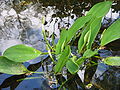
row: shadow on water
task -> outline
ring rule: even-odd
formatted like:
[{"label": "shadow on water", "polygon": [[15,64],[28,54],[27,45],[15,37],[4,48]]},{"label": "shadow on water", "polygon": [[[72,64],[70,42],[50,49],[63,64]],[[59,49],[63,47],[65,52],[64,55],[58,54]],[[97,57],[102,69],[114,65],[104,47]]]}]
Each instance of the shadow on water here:
[{"label": "shadow on water", "polygon": [[[57,90],[59,86],[60,88],[61,86],[61,90],[65,89],[68,90],[83,90],[88,89],[89,90],[89,85],[87,89],[85,86],[91,83],[95,86],[90,86],[90,90],[99,90],[99,88],[103,89],[104,90],[119,90],[120,88],[120,71],[118,67],[111,67],[104,65],[100,65],[102,64],[98,62],[100,61],[95,59],[97,58],[91,58],[91,62],[85,62],[86,66],[84,70],[84,74],[81,78],[78,74],[74,75],[69,74],[71,73],[66,72],[65,74],[55,75],[51,72],[53,71],[48,69],[51,68],[55,65],[50,65],[51,61],[49,61],[49,57],[45,58],[47,59],[42,59],[41,61],[34,64],[28,64],[28,70],[33,71],[47,72],[47,75],[42,74],[22,75],[9,75],[0,73],[0,90],[50,90]],[[104,0],[12,0],[8,1],[5,1],[6,5],[10,5],[16,12],[18,14],[20,14],[23,10],[23,12],[28,10],[27,9],[32,7],[37,13],[33,13],[34,17],[39,17],[38,13],[40,13],[45,16],[46,16],[52,12],[51,17],[51,18],[46,21],[46,27],[51,25],[56,27],[50,28],[52,27],[46,28],[49,29],[53,29],[60,30],[60,28],[65,27],[69,28],[76,18],[77,18],[86,14],[84,13],[89,10],[92,6],[99,2]],[[29,44],[32,44],[34,48],[38,44],[34,43],[37,42],[41,40],[39,36],[38,41],[31,39],[32,38],[36,36],[38,36],[39,31],[38,29],[37,33],[36,33],[30,29],[28,31],[29,26],[26,27],[24,23],[19,19],[19,24],[20,22],[22,27],[23,26],[24,31],[22,31],[22,36],[26,36],[20,39],[24,41],[25,38],[28,38],[30,40],[23,42],[25,43],[29,41]],[[101,50],[100,53],[101,57],[106,57],[112,54],[112,55],[117,56],[119,55],[120,49],[118,51],[120,39],[107,45],[106,46],[107,51],[105,50]],[[100,29],[102,30],[108,27],[115,19],[120,18],[120,0],[116,0],[114,1],[116,4],[112,6],[112,12],[110,13],[115,13],[119,14],[116,18],[113,18],[114,15],[109,17],[105,17],[103,24],[103,27]],[[33,77],[41,77],[38,79],[23,80],[28,77],[28,78]],[[100,73],[100,75],[97,74]]]},{"label": "shadow on water", "polygon": [[[30,75],[22,74],[24,75],[15,75],[11,76],[4,80],[0,86],[0,90],[2,90],[4,88],[8,88],[9,86],[10,90],[15,90],[16,87],[27,77],[31,78],[30,77]],[[49,58],[48,56],[47,58],[42,61],[38,63],[29,65],[27,68],[29,70],[34,72],[35,71],[41,67],[43,62],[47,61]],[[44,88],[39,86],[39,88],[37,89],[42,90],[50,90],[49,84],[48,86],[47,83],[48,85],[47,81],[45,84],[44,82],[46,81],[42,81],[42,83],[44,83]],[[43,76],[42,74],[37,76],[39,76],[39,78]],[[26,89],[30,89],[28,88],[26,87]],[[35,85],[32,83],[31,83],[31,84]],[[25,89],[24,87],[23,89]],[[1,74],[2,74],[2,73],[1,72]],[[34,77],[35,77],[35,76],[34,75]],[[28,82],[28,81],[27,80],[27,82]],[[41,83],[41,85],[42,85],[42,84]],[[21,87],[22,87],[22,86],[21,85]],[[33,87],[33,89],[34,89],[34,88]],[[19,90],[19,89],[18,88],[18,90]]]}]

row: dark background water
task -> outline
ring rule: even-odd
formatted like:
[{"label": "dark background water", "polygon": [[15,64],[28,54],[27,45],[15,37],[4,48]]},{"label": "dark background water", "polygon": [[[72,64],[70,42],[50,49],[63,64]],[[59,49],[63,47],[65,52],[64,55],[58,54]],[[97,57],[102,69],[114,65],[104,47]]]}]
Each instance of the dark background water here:
[{"label": "dark background water", "polygon": [[[45,29],[48,30],[48,38],[54,31],[56,35],[59,39],[59,31],[62,27],[69,28],[78,17],[85,15],[86,11],[87,11],[94,5],[99,2],[104,0],[1,0],[1,9],[0,11],[3,12],[4,10],[8,10],[10,8],[15,10],[18,19],[16,19],[12,15],[13,19],[9,19],[7,20],[11,20],[11,23],[15,23],[13,21],[15,20],[19,24],[13,27],[16,27],[19,29],[20,26],[21,31],[19,31],[19,35],[14,37],[11,36],[7,37],[8,32],[5,26],[6,25],[7,27],[7,21],[5,21],[3,26],[0,26],[1,30],[0,34],[2,35],[4,31],[6,31],[5,35],[0,37],[0,39],[9,40],[10,42],[11,38],[16,40],[16,37],[22,41],[22,43],[31,45],[36,48],[42,50],[39,48],[43,48],[44,46],[44,41],[42,44],[43,46],[41,47],[42,38],[43,38],[40,34],[36,33],[36,31],[40,33],[41,28],[39,25],[39,23],[35,25],[35,23],[39,22],[39,17],[41,20],[41,16],[45,16],[46,18]],[[41,58],[37,58],[35,62],[31,62],[32,64],[29,62],[25,63],[25,65],[29,70],[34,71],[42,72],[46,72],[48,74],[43,74],[23,75],[9,75],[1,73],[0,74],[0,89],[3,90],[52,90],[57,90],[57,87],[68,78],[70,78],[70,79],[65,85],[66,88],[75,90],[84,90],[85,88],[80,78],[79,74],[77,75],[70,75],[68,72],[67,78],[63,75],[59,75],[55,77],[53,73],[48,73],[51,71],[52,65],[50,61],[48,56],[46,56]],[[110,67],[106,65],[103,64],[92,66],[89,64],[88,68],[84,71],[85,73],[84,78],[85,84],[88,84],[92,81],[96,88],[94,87],[93,86],[92,90],[98,90],[97,88],[100,88],[104,90],[119,90],[120,88],[120,72],[119,68],[115,67]],[[102,30],[106,28],[113,22],[118,18],[120,18],[120,2],[119,0],[115,0],[111,10],[110,11],[108,15],[104,18],[103,23],[101,30]],[[120,40],[116,40],[118,41],[113,42],[106,46],[107,50],[100,51],[100,56],[105,57],[111,55],[119,55],[120,48],[119,43],[120,45]],[[26,78],[27,77],[38,77],[40,78],[18,81],[18,80]],[[90,79],[92,79],[96,71],[97,73],[93,80]],[[8,29],[12,34],[14,29],[10,30]],[[1,18],[5,15],[1,13]],[[55,79],[59,80],[58,81],[57,83]],[[7,19],[7,17],[8,16],[3,17]],[[0,44],[3,45],[2,41]],[[25,18],[21,16],[25,16],[26,14]],[[31,23],[33,24],[31,28]],[[6,5],[5,7],[2,5]],[[8,28],[10,28],[9,25]],[[29,11],[32,10],[34,11]],[[44,48],[43,51],[45,50]]]}]

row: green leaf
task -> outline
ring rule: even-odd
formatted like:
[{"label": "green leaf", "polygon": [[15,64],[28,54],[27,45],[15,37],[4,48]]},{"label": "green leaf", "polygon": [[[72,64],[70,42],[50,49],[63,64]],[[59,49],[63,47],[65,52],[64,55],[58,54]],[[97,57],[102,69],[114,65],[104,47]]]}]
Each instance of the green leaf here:
[{"label": "green leaf", "polygon": [[64,51],[63,51],[58,59],[58,61],[54,68],[55,72],[56,73],[60,72],[66,63],[70,55],[71,51],[70,46],[66,46]]},{"label": "green leaf", "polygon": [[26,74],[24,73],[29,72],[25,66],[18,62],[14,62],[6,58],[7,57],[0,56],[0,71],[1,73],[12,74],[18,75],[21,74]]},{"label": "green leaf", "polygon": [[22,45],[16,45],[11,47],[4,51],[6,52],[3,53],[3,57],[4,56],[13,61],[18,62],[25,62],[29,60],[34,59],[37,57],[41,54],[41,52],[31,47],[24,45],[20,44]]},{"label": "green leaf", "polygon": [[60,36],[60,38],[56,46],[56,51],[55,49],[56,53],[56,54],[60,54],[63,49],[66,42],[66,38],[67,30],[63,29],[62,30]]},{"label": "green leaf", "polygon": [[88,16],[83,16],[77,19],[74,23],[70,28],[67,33],[67,42],[69,42],[74,35],[75,35],[77,31],[83,27],[86,23],[90,21],[91,17],[91,15],[86,15]]},{"label": "green leaf", "polygon": [[73,60],[71,59],[67,61],[66,66],[66,67],[71,74],[74,74],[78,72],[79,68],[78,64]]},{"label": "green leaf", "polygon": [[96,17],[92,17],[90,21],[86,24],[86,27],[85,25],[82,31],[82,33],[78,42],[78,49],[79,53],[80,53],[87,42],[90,36],[89,36],[91,32],[90,31],[90,26],[92,22],[93,22]]},{"label": "green leaf", "polygon": [[93,41],[94,43],[95,37],[96,37],[101,25],[101,18],[94,18],[96,17],[92,18],[91,20],[83,30],[83,31],[78,42],[78,49],[80,53],[87,42],[87,48],[90,49],[92,45]]},{"label": "green leaf", "polygon": [[105,61],[102,61],[106,64],[114,66],[120,66],[120,57],[109,57],[103,60]]},{"label": "green leaf", "polygon": [[89,23],[84,29],[82,33],[78,42],[78,48],[79,54],[81,52],[86,43],[87,43],[90,31],[89,30],[90,28]]},{"label": "green leaf", "polygon": [[80,58],[75,62],[79,65],[82,65],[85,60],[85,59],[86,58],[82,57]]},{"label": "green leaf", "polygon": [[87,49],[91,49],[92,44],[94,41],[99,31],[101,26],[101,22],[102,18],[95,18],[95,19],[90,25],[90,31],[87,45]]},{"label": "green leaf", "polygon": [[100,18],[98,17],[102,17],[106,15],[111,7],[112,3],[112,1],[104,1],[106,2],[102,2],[98,3],[91,8],[87,14],[87,15],[91,15],[90,14],[94,16]]},{"label": "green leaf", "polygon": [[101,46],[103,46],[115,40],[120,38],[120,19],[119,19],[113,23],[108,29],[103,32],[101,39]]},{"label": "green leaf", "polygon": [[83,57],[88,58],[92,57],[93,56],[98,53],[98,50],[93,51],[90,49],[89,49],[85,51],[83,55]]}]

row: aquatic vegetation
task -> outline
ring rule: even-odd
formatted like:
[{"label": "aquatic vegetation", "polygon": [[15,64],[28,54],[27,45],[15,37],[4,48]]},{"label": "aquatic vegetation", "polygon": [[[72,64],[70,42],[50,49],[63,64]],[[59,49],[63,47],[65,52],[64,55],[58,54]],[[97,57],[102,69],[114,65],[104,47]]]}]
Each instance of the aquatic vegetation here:
[{"label": "aquatic vegetation", "polygon": [[109,65],[116,66],[120,66],[120,57],[110,57],[106,58],[104,61],[103,59],[104,63],[105,63]]},{"label": "aquatic vegetation", "polygon": [[[3,53],[3,56],[0,56],[0,65],[0,72],[10,74],[24,74],[29,73],[32,71],[28,71],[24,66],[25,65],[21,64],[29,60],[34,59],[39,56],[48,54],[50,57],[52,61],[55,66],[53,67],[55,75],[56,74],[61,73],[63,67],[66,67],[71,74],[74,74],[78,72],[82,64],[88,59],[95,56],[100,48],[100,47],[104,46],[109,43],[115,40],[120,38],[120,33],[119,35],[120,29],[119,30],[120,24],[120,19],[116,20],[108,29],[103,31],[100,41],[102,43],[96,48],[93,47],[93,44],[98,33],[100,29],[101,25],[102,18],[106,15],[111,7],[112,3],[112,1],[107,1],[105,2],[101,2],[93,6],[87,14],[86,16],[83,16],[77,19],[74,23],[68,30],[64,29],[62,29],[60,36],[60,38],[57,44],[52,46],[47,39],[46,36],[44,28],[44,23],[45,21],[43,17],[42,26],[42,30],[44,38],[46,42],[46,46],[48,50],[48,52],[42,52],[35,49],[31,47],[24,45],[16,45],[9,48]],[[73,38],[77,38],[76,35],[78,32],[80,35],[80,37],[78,43],[78,51],[77,51],[81,56],[82,57],[78,57],[73,54],[72,55],[70,42],[71,42]],[[120,57],[109,57],[105,59],[102,61],[106,64],[116,66],[120,66],[120,61],[119,59]],[[56,59],[53,58],[53,55],[57,56],[56,57]],[[77,31],[81,30],[80,31],[80,32]],[[10,71],[8,70],[9,68],[10,70]]]},{"label": "aquatic vegetation", "polygon": [[[10,48],[9,48],[3,53],[3,57],[4,56],[9,59],[16,62],[23,62],[33,59],[37,57],[41,54],[41,52],[31,47],[24,45],[18,45],[14,46]],[[24,60],[23,58],[24,56]]]},{"label": "aquatic vegetation", "polygon": [[9,74],[17,74],[15,75],[24,74],[26,72],[28,72],[25,66],[22,64],[18,62],[14,62],[6,58],[7,57],[0,56],[0,72],[6,73]]}]

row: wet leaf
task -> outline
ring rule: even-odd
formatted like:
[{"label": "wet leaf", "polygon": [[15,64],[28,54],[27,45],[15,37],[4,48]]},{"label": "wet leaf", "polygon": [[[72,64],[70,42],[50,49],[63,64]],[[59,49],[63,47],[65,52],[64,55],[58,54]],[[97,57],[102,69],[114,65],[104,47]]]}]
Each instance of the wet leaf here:
[{"label": "wet leaf", "polygon": [[3,53],[3,57],[4,56],[13,61],[18,62],[25,62],[29,60],[34,59],[37,57],[41,54],[41,52],[31,47],[24,45],[20,44],[22,45],[16,45],[11,47],[4,51],[6,52]]},{"label": "wet leaf", "polygon": [[56,53],[56,54],[60,54],[64,47],[66,40],[67,30],[63,29],[62,30],[60,36],[60,38],[56,46],[56,51],[55,49]]},{"label": "wet leaf", "polygon": [[109,57],[105,59],[102,61],[106,64],[114,66],[120,66],[120,57]]},{"label": "wet leaf", "polygon": [[93,6],[87,14],[87,15],[91,15],[90,14],[94,16],[100,18],[98,17],[102,17],[106,15],[111,7],[112,3],[112,1],[104,1],[106,2],[101,2]]},{"label": "wet leaf", "polygon": [[26,68],[25,66],[18,62],[14,62],[6,58],[7,57],[0,56],[0,72],[8,74],[16,74],[14,75],[25,74],[27,72],[29,72]]},{"label": "wet leaf", "polygon": [[74,74],[78,72],[79,68],[78,64],[73,60],[71,59],[67,61],[66,66],[66,67],[71,74]]},{"label": "wet leaf", "polygon": [[92,44],[94,41],[99,31],[101,26],[101,22],[102,18],[95,18],[95,19],[90,25],[90,31],[88,41],[86,47],[87,45],[87,49],[91,49]]},{"label": "wet leaf", "polygon": [[63,51],[58,59],[58,61],[54,68],[55,72],[56,73],[60,72],[66,63],[70,55],[71,51],[70,46],[66,46],[64,51]]},{"label": "wet leaf", "polygon": [[91,17],[91,15],[86,15],[88,16],[83,16],[77,19],[68,31],[67,38],[67,42],[69,42],[74,35],[75,35],[77,31],[83,27],[86,23],[90,21]]},{"label": "wet leaf", "polygon": [[115,40],[120,38],[120,19],[119,19],[113,23],[108,29],[103,32],[101,39],[101,46],[103,46]]}]

